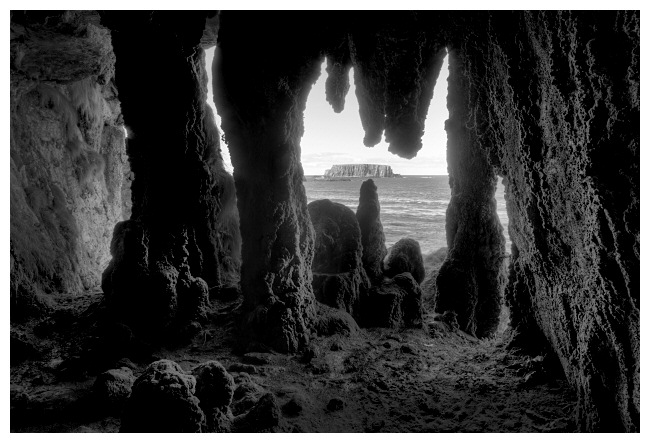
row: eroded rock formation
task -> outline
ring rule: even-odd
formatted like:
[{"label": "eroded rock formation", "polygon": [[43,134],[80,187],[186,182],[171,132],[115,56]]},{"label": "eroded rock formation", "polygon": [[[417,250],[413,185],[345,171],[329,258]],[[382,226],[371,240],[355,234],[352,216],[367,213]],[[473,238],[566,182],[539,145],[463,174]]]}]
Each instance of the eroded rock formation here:
[{"label": "eroded rock formation", "polygon": [[219,362],[215,361],[208,361],[194,368],[192,372],[196,379],[196,395],[200,401],[201,408],[205,410],[209,408],[223,408],[227,407],[231,404],[235,388],[235,383],[233,378]]},{"label": "eroded rock formation", "polygon": [[[116,227],[111,250],[114,257],[103,275],[102,287],[117,316],[141,332],[157,333],[161,328],[204,319],[209,290],[218,295],[220,290],[236,281],[239,260],[238,237],[232,180],[224,170],[220,153],[219,134],[206,101],[207,82],[202,45],[206,23],[206,12],[187,13],[180,28],[176,16],[170,12],[141,12],[131,13],[127,22],[119,12],[103,12],[103,20],[113,31],[113,44],[119,55],[115,68],[122,74],[115,76],[118,86],[124,89],[123,112],[130,135],[126,146],[135,179],[132,188],[133,212],[131,219]],[[165,59],[164,76],[151,70]]]},{"label": "eroded rock formation", "polygon": [[470,85],[472,81],[468,74],[468,66],[471,62],[463,52],[450,48],[449,63],[450,73],[448,99],[449,118],[445,123],[448,139],[447,157],[451,198],[446,214],[446,223],[448,254],[436,278],[437,294],[434,308],[438,312],[455,311],[460,328],[479,337],[486,337],[495,332],[498,326],[503,284],[500,275],[502,261],[505,254],[505,240],[496,211],[495,195],[497,180],[494,168],[489,162],[486,154],[478,145],[478,126],[466,124],[473,116]]},{"label": "eroded rock formation", "polygon": [[[131,132],[126,149],[135,178],[132,186],[133,214],[115,230],[112,262],[103,281],[107,297],[136,324],[153,317],[159,326],[180,317],[200,318],[208,290],[219,292],[237,273],[237,238],[233,228],[232,182],[221,172],[217,134],[206,110],[201,44],[213,43],[218,31],[204,33],[208,16],[218,29],[219,46],[215,64],[215,99],[232,154],[242,239],[241,288],[244,296],[242,333],[284,351],[295,351],[307,344],[312,329],[342,326],[346,321],[323,321],[312,291],[313,232],[308,216],[300,156],[303,110],[323,57],[328,57],[327,98],[337,113],[344,105],[349,69],[353,68],[366,146],[375,146],[384,132],[391,152],[410,159],[417,154],[435,81],[448,47],[450,60],[448,158],[452,197],[447,216],[448,255],[437,276],[437,308],[455,314],[461,328],[482,337],[492,333],[505,280],[500,272],[505,250],[493,200],[497,174],[505,177],[512,255],[505,293],[517,335],[513,344],[530,351],[553,350],[579,396],[579,424],[584,431],[636,431],[640,428],[639,261],[640,251],[639,192],[640,14],[634,11],[564,12],[497,12],[285,13],[224,12],[218,17],[197,11],[184,13],[134,12],[103,12],[101,23],[111,29],[117,84],[126,124]],[[118,144],[119,110],[101,114],[102,127],[77,105],[77,120],[64,117],[67,102],[79,97],[93,104],[96,90],[110,105],[112,72],[106,34],[93,14],[69,13],[57,22],[13,17],[12,42],[11,128],[12,282],[22,295],[37,292],[27,282],[33,281],[45,291],[77,290],[85,285],[80,269],[89,261],[81,250],[79,220],[69,216],[80,206],[71,203],[79,185],[59,186],[79,177],[69,171],[96,171],[101,146]],[[105,158],[106,190],[113,190],[111,215],[121,212],[120,191],[112,180],[124,172],[116,154],[113,170]],[[265,425],[275,423],[278,407],[270,397],[258,409]],[[29,124],[48,136],[52,142],[30,141]],[[88,215],[92,229],[119,221],[103,214],[102,223]],[[38,41],[48,41],[48,51],[40,51]]]},{"label": "eroded rock formation", "polygon": [[634,11],[495,14],[485,31],[492,38],[467,41],[459,48],[473,63],[465,65],[471,82],[472,100],[481,144],[500,175],[506,176],[506,197],[513,248],[506,297],[510,306],[512,323],[520,335],[517,346],[542,346],[546,339],[561,361],[569,381],[576,387],[579,398],[579,422],[582,430],[638,431],[640,426],[639,307],[639,203],[639,81],[639,13]]},{"label": "eroded rock formation", "polygon": [[[233,164],[242,239],[241,287],[247,312],[244,330],[254,338],[266,341],[279,350],[296,351],[308,342],[310,324],[315,316],[311,269],[313,255],[313,232],[307,210],[307,202],[302,181],[304,175],[300,161],[300,139],[303,133],[303,115],[308,94],[318,75],[321,54],[317,29],[310,20],[293,22],[290,26],[279,26],[261,13],[245,14],[226,12],[221,14],[218,49],[215,56],[214,77],[215,102],[221,117]],[[264,66],[264,76],[259,75],[260,66]],[[270,39],[260,37],[264,35],[273,35]]]},{"label": "eroded rock formation", "polygon": [[312,284],[316,299],[330,306],[344,310],[354,316],[358,315],[358,307],[361,296],[365,295],[370,284],[362,262],[362,249],[361,234],[358,221],[353,211],[344,205],[326,200],[314,200],[307,206],[314,231],[314,257],[312,266],[313,278]]},{"label": "eroded rock formation", "polygon": [[361,299],[361,314],[360,324],[365,327],[385,327],[390,328],[413,327],[421,325],[423,313],[422,291],[418,283],[409,272],[405,272],[396,275],[392,278],[380,284],[373,286],[366,296]]},{"label": "eroded rock formation", "polygon": [[387,165],[369,164],[338,164],[325,171],[324,177],[381,177],[390,178],[395,177],[391,167]]},{"label": "eroded rock formation", "polygon": [[114,224],[130,216],[130,172],[124,148],[123,121],[114,81],[115,58],[109,30],[99,24],[99,14],[92,12],[12,12],[11,30],[10,111],[10,226],[12,318],[25,314],[39,314],[51,293],[77,293],[99,287],[101,274],[110,259],[108,248]]},{"label": "eroded rock formation", "polygon": [[397,241],[388,251],[383,263],[384,271],[385,275],[391,278],[402,273],[410,273],[419,285],[424,280],[425,274],[423,259],[420,246],[416,240],[409,238],[404,238]]},{"label": "eroded rock formation", "polygon": [[377,191],[377,187],[372,179],[368,179],[362,183],[360,190],[359,204],[356,213],[356,217],[358,221],[361,233],[362,255],[362,262],[368,276],[372,282],[380,281],[383,277],[383,260],[386,255],[387,251],[385,243],[385,237],[380,217],[380,205]]},{"label": "eroded rock formation", "polygon": [[127,402],[122,418],[120,432],[200,432],[205,421],[205,416],[199,405],[199,399],[195,396],[196,380],[193,376],[186,373],[176,362],[168,360],[160,360],[149,365],[142,375],[140,375],[133,385],[131,396]]}]

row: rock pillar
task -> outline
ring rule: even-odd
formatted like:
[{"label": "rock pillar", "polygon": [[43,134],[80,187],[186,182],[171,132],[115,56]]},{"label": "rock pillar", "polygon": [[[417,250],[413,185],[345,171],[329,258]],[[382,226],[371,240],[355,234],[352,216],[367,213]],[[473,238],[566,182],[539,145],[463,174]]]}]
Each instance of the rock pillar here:
[{"label": "rock pillar", "polygon": [[478,143],[475,109],[472,103],[472,85],[466,65],[468,61],[462,52],[451,49],[449,55],[449,78],[448,101],[449,117],[445,125],[448,137],[447,154],[451,198],[447,211],[446,225],[447,241],[449,251],[436,279],[438,290],[435,305],[436,312],[455,311],[460,327],[464,330],[479,337],[485,337],[495,332],[498,325],[502,294],[502,280],[500,276],[505,249],[505,241],[496,211],[495,195],[497,179],[495,172]]},{"label": "rock pillar", "polygon": [[310,320],[315,316],[311,269],[314,252],[313,230],[309,219],[300,158],[300,142],[303,132],[303,114],[309,92],[318,75],[321,61],[310,21],[277,27],[260,14],[242,14],[223,12],[214,73],[215,102],[222,118],[222,125],[230,149],[241,219],[242,253],[241,286],[244,296],[245,319],[242,331],[253,339],[265,342],[281,351],[294,352],[308,341]]}]

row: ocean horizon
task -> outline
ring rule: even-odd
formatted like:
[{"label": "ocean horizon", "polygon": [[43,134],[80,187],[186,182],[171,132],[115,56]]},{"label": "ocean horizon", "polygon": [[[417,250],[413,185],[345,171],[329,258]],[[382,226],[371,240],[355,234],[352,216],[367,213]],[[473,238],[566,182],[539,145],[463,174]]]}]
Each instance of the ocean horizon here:
[{"label": "ocean horizon", "polygon": [[[377,187],[380,206],[380,217],[386,239],[386,246],[390,247],[401,238],[408,237],[418,241],[424,256],[447,246],[445,226],[446,212],[451,194],[448,182],[448,175],[402,175],[392,178],[370,177],[348,177],[332,180],[317,180],[323,175],[305,175],[304,184],[308,202],[320,199],[326,199],[346,205],[355,213],[359,202],[359,191],[362,182],[369,178],[373,179]],[[504,230],[506,241],[506,252],[510,253],[510,242],[508,234],[508,221],[504,196],[504,186],[499,179],[495,196],[497,204],[497,213]]]}]

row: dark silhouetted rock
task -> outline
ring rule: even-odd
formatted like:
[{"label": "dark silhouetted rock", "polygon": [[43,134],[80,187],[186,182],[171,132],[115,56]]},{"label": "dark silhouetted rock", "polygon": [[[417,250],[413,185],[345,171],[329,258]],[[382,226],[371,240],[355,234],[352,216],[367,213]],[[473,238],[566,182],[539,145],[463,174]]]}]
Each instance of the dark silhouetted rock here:
[{"label": "dark silhouetted rock", "polygon": [[316,316],[311,326],[317,334],[327,336],[336,334],[340,334],[348,337],[355,335],[359,332],[359,327],[356,321],[351,315],[344,311],[339,310],[317,302],[316,305]]},{"label": "dark silhouetted rock", "polygon": [[142,375],[138,377],[133,386],[131,396],[127,402],[123,413],[120,432],[200,432],[205,420],[204,414],[199,406],[199,400],[195,395],[196,381],[194,376],[185,373],[177,363],[167,360],[159,360],[149,365]]},{"label": "dark silhouetted rock", "polygon": [[259,432],[273,428],[279,424],[280,414],[280,407],[276,398],[272,393],[267,393],[262,396],[248,413],[243,417],[238,419],[235,425],[238,432]]},{"label": "dark silhouetted rock", "polygon": [[291,397],[282,407],[283,414],[290,416],[296,416],[300,415],[305,408],[309,401],[303,394],[299,393],[294,393]]},{"label": "dark silhouetted rock", "polygon": [[422,321],[423,312],[421,288],[408,272],[397,275],[381,284],[372,288],[367,296],[363,298],[361,307],[362,315],[360,324],[365,327],[387,327],[394,328],[419,326]]},{"label": "dark silhouetted rock", "polygon": [[206,419],[203,432],[216,433],[226,433],[231,431],[233,425],[234,417],[232,413],[229,409],[215,408],[211,408],[204,411]]},{"label": "dark silhouetted rock", "polygon": [[235,383],[233,378],[219,362],[215,361],[208,361],[194,368],[192,372],[196,379],[196,395],[199,399],[201,408],[205,410],[209,408],[223,408],[229,406],[232,400],[235,388]]},{"label": "dark silhouetted rock", "polygon": [[344,205],[325,199],[311,202],[308,207],[315,235],[315,251],[312,265],[313,277],[312,285],[317,300],[330,306],[344,310],[354,316],[358,305],[360,296],[368,290],[369,282],[361,261],[362,251],[361,236],[358,222],[353,211]]},{"label": "dark silhouetted rock", "polygon": [[[136,336],[152,339],[185,339],[193,331],[185,327],[192,322],[205,320],[208,288],[232,286],[237,276],[240,245],[233,179],[225,171],[220,152],[220,135],[207,102],[207,78],[205,74],[205,56],[200,47],[206,20],[206,12],[189,12],[183,16],[182,24],[172,24],[165,15],[154,12],[133,11],[125,21],[123,14],[115,11],[103,11],[101,23],[112,30],[109,41],[123,64],[138,72],[146,72],[164,52],[171,61],[165,77],[174,86],[163,96],[144,92],[143,77],[126,75],[116,77],[114,82],[122,95],[131,99],[123,100],[120,117],[134,136],[128,137],[126,152],[135,178],[131,191],[133,217],[116,225],[111,248],[112,258],[102,277],[102,287],[115,315],[132,328]],[[132,42],[150,39],[167,42],[175,49],[154,48],[146,54],[138,54]],[[178,111],[167,113],[156,112],[165,105]]]},{"label": "dark silhouetted rock", "polygon": [[403,238],[398,241],[389,249],[384,261],[384,273],[389,277],[393,277],[399,274],[406,272],[410,273],[418,284],[424,280],[425,274],[422,256],[419,243],[415,240],[408,238]]},{"label": "dark silhouetted rock", "polygon": [[332,398],[328,403],[326,408],[330,411],[336,411],[341,410],[345,406],[345,402],[342,399],[338,398]]},{"label": "dark silhouetted rock", "polygon": [[264,394],[266,390],[260,386],[248,377],[248,378],[239,382],[233,396],[232,410],[235,415],[239,415],[244,413],[252,408]]},{"label": "dark silhouetted rock", "polygon": [[101,408],[105,408],[111,411],[119,411],[122,406],[128,399],[132,391],[132,387],[135,381],[135,377],[131,369],[127,367],[109,370],[102,373],[98,376],[93,386],[93,391],[96,401]]},{"label": "dark silhouetted rock", "polygon": [[362,253],[362,263],[371,282],[375,282],[383,278],[383,260],[387,253],[383,228],[380,218],[380,205],[376,186],[371,178],[370,179],[363,182],[360,189],[359,203],[356,214],[361,233]]}]

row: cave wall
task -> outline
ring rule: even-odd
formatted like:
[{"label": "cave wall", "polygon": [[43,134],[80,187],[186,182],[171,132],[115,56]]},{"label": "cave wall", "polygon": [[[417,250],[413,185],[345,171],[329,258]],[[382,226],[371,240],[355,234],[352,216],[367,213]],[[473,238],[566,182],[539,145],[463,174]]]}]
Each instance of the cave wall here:
[{"label": "cave wall", "polygon": [[76,294],[99,287],[102,272],[110,260],[109,248],[113,227],[117,222],[130,216],[130,171],[125,152],[120,105],[113,79],[115,60],[109,30],[101,25],[97,12],[14,12],[11,18],[10,57],[10,226],[12,318],[41,314],[48,304],[48,294],[63,293]]},{"label": "cave wall", "polygon": [[113,257],[103,276],[102,288],[117,317],[142,333],[155,335],[162,329],[172,332],[193,322],[205,320],[209,294],[218,297],[221,291],[238,283],[239,234],[232,177],[225,172],[220,152],[219,135],[213,116],[207,104],[207,74],[203,47],[215,43],[206,25],[213,26],[214,13],[187,11],[180,22],[176,13],[168,11],[157,12],[141,11],[125,12],[104,11],[101,18],[112,31],[114,48],[117,55],[116,80],[121,96],[125,123],[128,129],[127,152],[135,178],[132,187],[133,209],[131,219],[116,226],[111,247]]},{"label": "cave wall", "polygon": [[639,292],[640,225],[639,156],[639,13],[631,11],[607,12],[550,12],[494,13],[481,18],[481,23],[474,27],[485,34],[466,50],[473,62],[470,74],[480,137],[479,144],[505,181],[510,238],[513,244],[509,281],[506,291],[518,347],[540,350],[549,344],[560,359],[569,381],[575,386],[579,397],[578,421],[584,431],[638,431],[640,399]]}]

